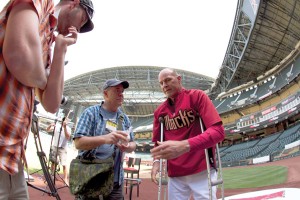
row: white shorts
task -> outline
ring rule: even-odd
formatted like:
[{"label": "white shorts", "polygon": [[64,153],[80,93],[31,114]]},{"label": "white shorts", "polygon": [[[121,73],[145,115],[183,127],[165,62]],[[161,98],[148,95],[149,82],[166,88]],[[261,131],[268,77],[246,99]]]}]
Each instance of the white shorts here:
[{"label": "white shorts", "polygon": [[[57,151],[57,147],[53,147],[55,146],[51,147],[51,149],[50,158],[49,158],[51,162],[58,164],[60,163],[60,165],[65,166],[66,166],[67,162],[67,150],[64,148],[58,148],[58,153]],[[57,159],[59,158],[59,163]]]},{"label": "white shorts", "polygon": [[[168,188],[168,199],[173,200],[188,200],[192,195],[194,200],[210,200],[209,195],[208,180],[207,171],[204,171],[199,173],[186,176],[176,177],[169,177]],[[217,192],[216,186],[212,186],[212,200],[216,200],[216,190]],[[211,180],[216,180],[217,178],[217,174],[215,170],[211,170]]]}]

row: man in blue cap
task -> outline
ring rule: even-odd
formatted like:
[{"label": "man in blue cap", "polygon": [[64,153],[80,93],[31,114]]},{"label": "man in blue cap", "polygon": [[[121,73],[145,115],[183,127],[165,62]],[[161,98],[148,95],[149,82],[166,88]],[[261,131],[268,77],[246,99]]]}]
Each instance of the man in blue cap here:
[{"label": "man in blue cap", "polygon": [[[129,83],[127,81],[123,81],[116,79],[109,79],[104,84],[102,88],[103,92],[104,101],[99,105],[92,106],[86,109],[82,114],[78,122],[74,137],[75,147],[80,150],[78,155],[81,155],[88,151],[93,151],[95,157],[99,159],[106,159],[114,154],[114,184],[113,189],[109,196],[105,196],[104,199],[117,200],[123,200],[123,179],[124,175],[123,166],[122,153],[127,152],[129,153],[135,150],[136,144],[134,141],[133,131],[129,133],[129,138],[125,131],[131,127],[131,123],[128,117],[120,108],[124,100],[123,91],[129,87]],[[76,199],[88,199],[83,195],[78,195]],[[126,141],[124,142],[118,142],[120,141]]]}]

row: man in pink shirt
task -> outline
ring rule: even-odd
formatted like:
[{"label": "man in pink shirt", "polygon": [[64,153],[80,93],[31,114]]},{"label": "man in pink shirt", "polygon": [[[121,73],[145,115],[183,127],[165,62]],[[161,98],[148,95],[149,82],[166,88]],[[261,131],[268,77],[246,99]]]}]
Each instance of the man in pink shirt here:
[{"label": "man in pink shirt", "polygon": [[[225,135],[221,119],[211,100],[203,91],[194,89],[188,90],[182,87],[181,76],[177,74],[175,70],[167,68],[161,71],[158,78],[162,90],[168,99],[158,107],[154,113],[154,117],[153,136],[152,140],[157,145],[150,151],[154,159],[151,175],[153,182],[157,183],[156,177],[159,170],[159,159],[167,159],[167,170],[169,178],[168,187],[168,199],[176,200],[189,199],[190,195],[193,195],[194,200],[202,199],[209,199],[209,193],[207,172],[204,149],[213,148],[213,153],[216,144],[224,139]],[[163,118],[163,142],[160,142],[161,126],[159,118]],[[200,115],[206,129],[202,134],[200,128],[199,117]],[[218,177],[212,165],[212,179]],[[213,199],[216,199],[216,187],[213,187]]]}]

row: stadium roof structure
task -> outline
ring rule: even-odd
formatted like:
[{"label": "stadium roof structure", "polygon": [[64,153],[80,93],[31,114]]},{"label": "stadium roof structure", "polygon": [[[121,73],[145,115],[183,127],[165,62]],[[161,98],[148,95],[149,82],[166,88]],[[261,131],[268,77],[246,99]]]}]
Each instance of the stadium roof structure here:
[{"label": "stadium roof structure", "polygon": [[[259,77],[264,76],[268,76],[269,72],[277,68],[295,48],[300,39],[300,0],[270,0],[266,1],[262,0],[239,0],[237,7],[235,18],[231,35],[222,65],[216,80],[202,75],[181,70],[177,70],[183,77],[183,85],[187,88],[198,88],[206,91],[211,99],[215,99],[221,94],[228,92],[232,89],[249,82],[257,82]],[[152,115],[154,110],[160,102],[164,100],[164,96],[161,92],[157,80],[157,76],[162,67],[132,66],[126,66],[106,69],[87,73],[65,81],[65,89],[64,94],[76,103],[86,106],[97,103],[102,99],[100,91],[102,85],[107,78],[116,78],[128,80],[130,83],[130,87],[125,94],[125,100],[123,108],[130,115]]]},{"label": "stadium roof structure", "polygon": [[[134,116],[141,117],[152,116],[155,109],[161,102],[165,100],[165,96],[161,90],[158,81],[158,75],[161,70],[165,68],[161,67],[147,66],[122,66],[120,67],[115,67],[98,70],[86,73],[75,77],[65,81],[64,86],[64,96],[67,96],[69,101],[74,105],[80,105],[86,107],[100,103],[103,99],[102,90],[102,86],[107,79],[116,78],[120,80],[127,80],[130,84],[129,88],[124,91],[124,102],[122,108],[129,116]],[[203,75],[187,71],[175,69],[181,75],[183,86],[187,89],[201,89],[207,92],[211,87],[215,80],[213,78]]]},{"label": "stadium roof structure", "polygon": [[257,77],[262,75],[273,68],[281,62],[288,54],[294,50],[296,45],[300,39],[300,0],[287,0],[283,1],[277,0],[270,0],[266,1],[262,0],[239,0],[238,3],[234,22],[230,40],[227,49],[219,74],[211,91],[211,97],[215,98],[218,94],[226,92],[233,88],[248,82],[253,81],[255,82]]}]

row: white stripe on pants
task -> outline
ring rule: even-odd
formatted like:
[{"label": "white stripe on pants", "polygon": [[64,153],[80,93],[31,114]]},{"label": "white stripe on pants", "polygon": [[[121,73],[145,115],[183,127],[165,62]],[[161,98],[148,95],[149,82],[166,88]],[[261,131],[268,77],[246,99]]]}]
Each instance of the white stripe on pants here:
[{"label": "white stripe on pants", "polygon": [[[209,195],[208,180],[207,171],[204,171],[199,173],[186,176],[176,177],[169,177],[168,188],[168,199],[171,200],[186,200],[190,199],[191,194],[192,195],[194,200],[204,200],[209,199]],[[211,170],[211,180],[216,180],[217,178],[217,174],[215,170]],[[216,186],[215,186],[213,187],[212,188],[212,200],[216,200]]]}]

